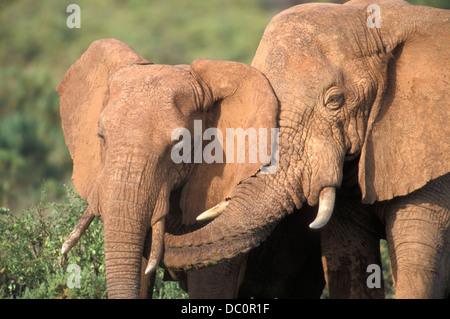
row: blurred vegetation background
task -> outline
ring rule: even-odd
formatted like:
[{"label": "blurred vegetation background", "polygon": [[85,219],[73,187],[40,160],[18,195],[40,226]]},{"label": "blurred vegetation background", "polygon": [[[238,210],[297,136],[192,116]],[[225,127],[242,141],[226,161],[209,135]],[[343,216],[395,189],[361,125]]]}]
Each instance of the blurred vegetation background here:
[{"label": "blurred vegetation background", "polygon": [[[94,1],[80,0],[75,2],[81,7],[81,28],[67,28],[66,21],[69,15],[66,11],[67,6],[75,1],[48,0],[37,2],[30,0],[0,0],[0,206],[7,207],[15,211],[28,208],[39,199],[42,185],[47,183],[48,195],[56,200],[65,194],[61,184],[70,183],[71,161],[63,139],[59,115],[59,102],[55,88],[66,71],[82,54],[94,40],[102,38],[116,38],[126,43],[151,62],[163,64],[189,64],[197,58],[228,60],[250,63],[266,25],[275,13],[303,1],[289,0],[190,0],[152,1],[136,0]],[[411,3],[432,5],[437,7],[450,8],[449,0],[410,0]]]},{"label": "blurred vegetation background", "polygon": [[[19,225],[21,218],[36,217],[33,221],[36,225],[54,221],[42,221],[43,211],[55,211],[55,206],[42,205],[41,195],[45,189],[46,202],[64,203],[66,212],[79,209],[83,204],[73,208],[73,202],[67,202],[67,191],[64,185],[71,185],[72,162],[64,142],[59,115],[59,99],[55,89],[65,72],[82,54],[94,40],[102,38],[116,38],[130,45],[141,55],[152,62],[162,64],[189,64],[197,58],[238,61],[250,64],[266,25],[273,15],[286,8],[307,1],[285,0],[173,0],[168,1],[120,0],[75,1],[47,0],[38,2],[30,0],[0,0],[0,223],[0,240],[2,244],[17,237],[17,229],[7,223]],[[25,290],[11,287],[11,280],[22,285],[26,282],[25,272],[7,279],[8,265],[0,263],[0,284],[10,285],[10,296],[22,296]],[[81,28],[67,28],[66,21],[71,12],[65,12],[70,3],[77,3],[81,9]],[[408,0],[414,4],[421,4],[450,9],[450,2],[446,0]],[[29,227],[28,236],[61,236],[54,233],[44,232]],[[9,248],[16,252],[19,248],[4,245],[3,262]],[[46,256],[34,252],[30,258]],[[61,265],[58,259],[55,263]]]},{"label": "blurred vegetation background", "polygon": [[[66,71],[82,54],[94,40],[102,38],[116,38],[126,43],[151,62],[163,64],[189,64],[197,58],[238,61],[250,64],[265,27],[273,15],[286,8],[302,2],[294,0],[190,0],[152,1],[136,0],[94,1],[80,0],[75,2],[81,7],[81,28],[67,28],[66,21],[69,15],[66,11],[67,6],[75,1],[48,0],[37,2],[30,0],[0,0],[0,206],[7,207],[15,211],[28,208],[39,199],[42,186],[46,182],[49,197],[56,200],[64,196],[63,183],[70,184],[71,160],[63,139],[59,115],[59,101],[55,88]],[[449,0],[409,0],[415,4],[423,4],[450,9]]]}]

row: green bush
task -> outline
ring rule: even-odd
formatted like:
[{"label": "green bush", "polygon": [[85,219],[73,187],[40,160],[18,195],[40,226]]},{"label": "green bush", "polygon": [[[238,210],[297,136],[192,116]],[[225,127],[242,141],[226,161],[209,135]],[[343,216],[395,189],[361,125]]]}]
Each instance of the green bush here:
[{"label": "green bush", "polygon": [[[40,203],[33,208],[16,215],[11,213],[9,209],[0,208],[0,298],[103,298],[107,297],[106,279],[104,263],[104,252],[103,229],[100,219],[95,219],[81,239],[65,257],[61,253],[62,245],[84,211],[87,205],[72,189],[67,187],[67,194],[65,202],[59,203],[45,203],[45,191],[43,194]],[[186,294],[179,288],[177,283],[162,281],[163,271],[159,268],[154,293],[154,298],[187,298]],[[75,275],[79,275],[79,286],[75,280]]]},{"label": "green bush", "polygon": [[188,295],[185,291],[180,288],[177,282],[169,281],[163,281],[164,274],[164,270],[160,268],[156,272],[156,277],[152,299],[187,299]]},{"label": "green bush", "polygon": [[[96,219],[79,242],[65,258],[61,253],[61,246],[76,223],[86,207],[86,203],[68,188],[66,203],[44,203],[45,191],[39,204],[35,207],[16,215],[3,208],[0,223],[0,270],[1,274],[0,285],[0,296],[8,298],[105,298],[106,291],[103,250],[103,236],[101,223]],[[81,277],[83,284],[79,289],[68,289],[67,280],[71,275],[66,271],[70,264],[79,265]]]},{"label": "green bush", "polygon": [[384,284],[385,294],[386,299],[394,299],[395,297],[395,291],[393,286],[393,282],[391,266],[390,257],[388,251],[387,243],[386,240],[381,240],[380,247],[381,258],[382,264],[382,268]]}]

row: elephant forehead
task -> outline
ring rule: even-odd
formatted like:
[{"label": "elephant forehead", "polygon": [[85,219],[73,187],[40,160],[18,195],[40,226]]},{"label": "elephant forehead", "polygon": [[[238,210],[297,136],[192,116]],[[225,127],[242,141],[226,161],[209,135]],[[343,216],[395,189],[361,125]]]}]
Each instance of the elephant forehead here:
[{"label": "elephant forehead", "polygon": [[334,4],[312,3],[310,4],[298,5],[284,11],[274,17],[265,30],[266,39],[274,45],[281,46],[285,45],[289,49],[295,48],[295,52],[302,52],[306,55],[335,55],[341,52],[352,52],[361,40],[367,38],[363,27],[365,23],[361,9]]},{"label": "elephant forehead", "polygon": [[108,99],[104,105],[114,104],[113,108],[120,108],[119,112],[127,112],[132,109],[136,108],[143,112],[152,112],[155,117],[164,116],[158,119],[167,123],[167,118],[182,120],[182,118],[197,108],[203,99],[203,93],[198,83],[191,74],[188,68],[181,66],[157,65],[132,65],[122,68],[112,75],[110,79]]},{"label": "elephant forehead", "polygon": [[360,15],[361,11],[360,9],[348,6],[343,6],[339,4],[325,3],[308,3],[302,5],[294,6],[281,12],[273,18],[270,24],[271,27],[282,25],[287,26],[298,27],[299,24],[308,25],[314,30],[337,30],[349,25],[348,19],[357,19]]},{"label": "elephant forehead", "polygon": [[130,65],[120,69],[111,76],[110,83],[110,91],[148,92],[154,95],[160,92],[173,91],[171,92],[177,91],[174,89],[183,84],[186,77],[186,72],[171,66],[165,65]]},{"label": "elephant forehead", "polygon": [[183,126],[183,117],[175,105],[181,81],[186,78],[181,70],[174,70],[174,67],[161,65],[133,65],[122,68],[110,76],[109,89],[99,121],[99,130],[105,135],[110,136],[109,142],[118,141],[132,137],[139,137],[154,140],[165,140],[170,139],[169,128]]},{"label": "elephant forehead", "polygon": [[122,68],[111,76],[109,86],[109,90],[105,105],[104,116],[113,117],[121,117],[126,116],[128,119],[133,113],[142,114],[147,112],[166,113],[174,109],[174,104],[178,96],[183,89],[184,82],[186,82],[186,77],[183,71],[177,70],[170,66],[138,65],[133,65]]}]

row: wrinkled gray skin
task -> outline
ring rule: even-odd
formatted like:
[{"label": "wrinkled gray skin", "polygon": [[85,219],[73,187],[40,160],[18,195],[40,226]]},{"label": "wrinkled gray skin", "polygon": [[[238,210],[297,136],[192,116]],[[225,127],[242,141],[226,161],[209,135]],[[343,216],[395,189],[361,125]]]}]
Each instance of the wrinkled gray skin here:
[{"label": "wrinkled gray skin", "polygon": [[[366,283],[368,277],[367,268],[370,264],[380,264],[379,239],[386,237],[388,245],[397,298],[443,298],[449,295],[450,286],[450,152],[449,78],[450,60],[450,14],[448,10],[414,6],[401,1],[369,1],[350,1],[344,5],[315,3],[293,7],[274,17],[266,29],[252,64],[266,75],[270,81],[280,102],[280,166],[276,175],[255,174],[237,186],[225,211],[206,227],[180,238],[166,235],[165,263],[173,267],[205,266],[212,260],[232,257],[260,244],[277,224],[296,207],[319,204],[324,211],[312,226],[321,228],[322,259],[331,298],[382,298],[384,289],[369,288]],[[373,3],[380,6],[381,28],[371,27],[366,21],[374,9],[366,10]],[[202,254],[206,247],[217,253],[206,256]]]}]

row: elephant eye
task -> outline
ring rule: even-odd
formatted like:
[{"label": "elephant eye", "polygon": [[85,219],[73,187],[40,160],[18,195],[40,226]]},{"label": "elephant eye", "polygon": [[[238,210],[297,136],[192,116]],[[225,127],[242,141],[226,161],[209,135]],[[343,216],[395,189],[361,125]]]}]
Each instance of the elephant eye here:
[{"label": "elephant eye", "polygon": [[334,110],[338,109],[342,106],[344,101],[344,97],[343,94],[334,94],[336,95],[331,95],[328,99],[326,103],[326,106],[330,109]]},{"label": "elephant eye", "polygon": [[103,146],[107,145],[106,144],[106,140],[104,134],[100,132],[98,132],[97,135],[101,140]]}]

